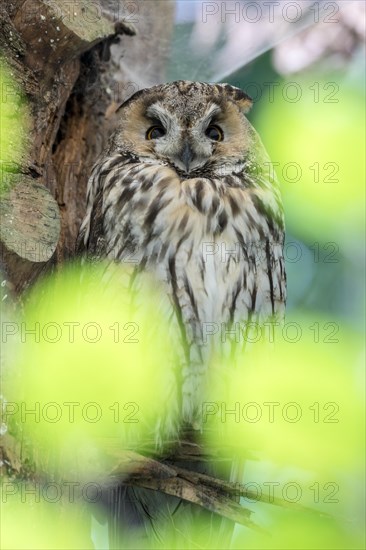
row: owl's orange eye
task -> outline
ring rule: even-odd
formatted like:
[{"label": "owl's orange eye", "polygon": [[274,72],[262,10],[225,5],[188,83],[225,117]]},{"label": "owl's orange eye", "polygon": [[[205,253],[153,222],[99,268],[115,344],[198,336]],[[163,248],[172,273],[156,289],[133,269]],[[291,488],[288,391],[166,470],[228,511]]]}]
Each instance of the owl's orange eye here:
[{"label": "owl's orange eye", "polygon": [[224,134],[222,130],[219,126],[213,125],[209,125],[205,132],[205,133],[207,137],[212,140],[217,141],[222,141],[224,138]]},{"label": "owl's orange eye", "polygon": [[146,133],[146,138],[147,140],[158,139],[165,135],[166,132],[163,126],[160,126],[156,125],[149,128]]}]

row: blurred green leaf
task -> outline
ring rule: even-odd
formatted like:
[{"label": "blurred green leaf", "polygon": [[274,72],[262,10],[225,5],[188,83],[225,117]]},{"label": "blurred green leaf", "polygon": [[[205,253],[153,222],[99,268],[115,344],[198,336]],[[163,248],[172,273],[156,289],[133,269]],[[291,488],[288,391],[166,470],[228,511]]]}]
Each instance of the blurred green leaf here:
[{"label": "blurred green leaf", "polygon": [[[320,317],[299,315],[296,320],[286,323],[272,334],[269,328],[262,328],[263,340],[255,341],[259,331],[242,332],[242,338],[247,340],[245,352],[238,360],[234,369],[230,359],[225,366],[220,360],[214,370],[215,374],[203,405],[203,412],[207,427],[212,430],[211,444],[219,449],[227,445],[241,449],[244,457],[248,448],[259,451],[264,459],[275,461],[284,467],[293,465],[317,472],[319,479],[329,480],[329,475],[340,469],[358,469],[362,467],[363,447],[363,395],[359,388],[356,373],[362,361],[362,338],[354,334],[339,323],[330,323]],[[275,344],[268,343],[274,337]]]},{"label": "blurred green leaf", "polygon": [[[114,446],[120,451],[157,436],[159,423],[169,416],[171,426],[175,422],[176,402],[173,368],[166,368],[170,361],[175,361],[174,345],[168,323],[159,309],[162,296],[146,275],[142,289],[134,292],[123,286],[125,270],[117,265],[107,267],[103,265],[81,269],[70,267],[38,284],[30,294],[18,335],[20,348],[18,376],[10,381],[4,390],[9,402],[5,412],[8,419],[16,418],[19,426],[30,436],[33,445],[43,451],[45,458],[50,450],[63,450],[63,457],[70,456],[71,465],[78,459],[81,472],[105,473],[105,464],[98,465],[97,455],[103,454],[103,443]],[[162,425],[160,437],[167,436]],[[65,457],[65,470],[71,466]]]},{"label": "blurred green leaf", "polygon": [[351,525],[346,526],[342,526],[336,518],[318,517],[312,514],[286,512],[271,525],[270,530],[270,535],[267,537],[251,531],[243,533],[237,537],[232,548],[240,549],[245,548],[251,550],[329,550],[337,549],[341,550],[364,549],[364,542],[362,533],[354,532]]},{"label": "blurred green leaf", "polygon": [[305,79],[293,83],[284,81],[281,88],[287,93],[278,94],[275,102],[265,104],[259,113],[257,127],[269,151],[272,162],[281,182],[287,223],[292,233],[306,240],[335,240],[343,242],[343,237],[350,239],[362,236],[364,215],[365,141],[364,131],[362,122],[365,116],[365,99],[361,91],[346,86],[343,82],[333,81],[323,81],[318,78],[311,80],[310,75]]},{"label": "blurred green leaf", "polygon": [[0,58],[0,165],[0,194],[8,189],[12,182],[10,175],[15,172],[18,172],[28,141],[28,134],[30,127],[30,116],[23,92],[19,84],[14,78],[13,74],[4,59]]},{"label": "blurred green leaf", "polygon": [[0,547],[5,550],[84,550],[93,548],[88,527],[82,522],[81,509],[76,505],[61,508],[61,487],[56,484],[50,484],[47,489],[39,485],[20,483],[8,480],[2,482],[0,511],[1,519]]}]

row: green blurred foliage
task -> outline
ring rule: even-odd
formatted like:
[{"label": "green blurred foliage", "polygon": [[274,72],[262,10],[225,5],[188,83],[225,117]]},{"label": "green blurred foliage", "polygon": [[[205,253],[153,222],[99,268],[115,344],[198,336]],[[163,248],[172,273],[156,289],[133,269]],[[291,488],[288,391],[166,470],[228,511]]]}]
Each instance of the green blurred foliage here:
[{"label": "green blurred foliage", "polygon": [[341,526],[337,519],[326,517],[322,517],[306,512],[287,512],[276,519],[271,526],[268,535],[263,535],[252,531],[240,534],[234,541],[232,548],[235,549],[262,550],[333,550],[337,549],[341,550],[364,549],[364,540],[362,533],[358,533],[353,530],[351,526]]},{"label": "green blurred foliage", "polygon": [[20,85],[14,78],[11,70],[3,58],[0,57],[0,194],[8,189],[12,184],[11,172],[19,172],[19,164],[21,164],[22,158],[28,142],[28,134],[30,127],[30,117],[28,108],[23,91]]},{"label": "green blurred foliage", "polygon": [[364,400],[354,370],[362,360],[362,340],[345,327],[335,323],[331,324],[319,317],[299,314],[296,319],[273,331],[263,329],[262,340],[257,340],[258,330],[242,338],[248,341],[245,352],[234,367],[231,358],[225,366],[222,361],[218,363],[212,385],[208,390],[204,407],[207,427],[213,432],[211,443],[218,450],[226,445],[235,447],[245,458],[248,449],[260,452],[260,456],[287,467],[293,465],[317,472],[318,480],[329,480],[329,476],[342,469],[361,471],[364,440],[363,406]]},{"label": "green blurred foliage", "polygon": [[365,140],[363,125],[359,122],[365,117],[365,107],[364,94],[359,90],[344,84],[340,85],[335,81],[329,82],[307,74],[306,78],[280,82],[279,87],[283,93],[277,93],[277,99],[273,104],[267,102],[257,118],[257,128],[268,148],[273,163],[281,181],[287,222],[298,237],[308,240],[312,239],[325,241],[334,240],[347,242],[343,237],[345,232],[348,239],[357,239],[363,231],[364,214]]},{"label": "green blurred foliage", "polygon": [[23,484],[18,484],[8,481],[3,481],[1,489],[1,520],[0,547],[5,550],[84,550],[94,548],[90,536],[90,531],[82,520],[81,510],[76,505],[68,508],[64,507],[61,514],[61,500],[51,502],[54,497],[49,489],[49,502],[38,496],[34,486]]},{"label": "green blurred foliage", "polygon": [[62,452],[65,472],[79,461],[80,475],[103,474],[107,468],[103,457],[103,447],[111,445],[118,452],[147,441],[156,435],[159,421],[168,409],[173,424],[175,408],[174,378],[166,363],[175,360],[174,344],[169,337],[169,324],[159,309],[160,293],[147,276],[139,292],[133,292],[124,287],[125,270],[116,265],[107,268],[102,264],[81,270],[75,266],[66,268],[56,276],[44,280],[30,291],[22,322],[21,340],[18,344],[17,377],[9,380],[4,389],[9,402],[6,412],[8,418],[27,434],[46,462],[50,451]]}]

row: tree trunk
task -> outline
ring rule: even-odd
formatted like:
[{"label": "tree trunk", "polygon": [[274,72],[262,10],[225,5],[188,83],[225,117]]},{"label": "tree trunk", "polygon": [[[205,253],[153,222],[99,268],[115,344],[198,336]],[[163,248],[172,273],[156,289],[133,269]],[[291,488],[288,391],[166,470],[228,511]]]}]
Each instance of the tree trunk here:
[{"label": "tree trunk", "polygon": [[13,81],[3,86],[1,102],[6,102],[10,98],[18,107],[25,95],[30,112],[28,124],[29,130],[21,143],[14,143],[12,158],[1,159],[2,193],[0,244],[2,269],[8,289],[20,292],[31,284],[41,272],[73,256],[76,237],[85,209],[86,185],[91,168],[116,124],[115,110],[120,103],[137,90],[164,80],[164,71],[174,16],[174,3],[169,1],[136,1],[127,3],[116,0],[99,0],[95,3],[79,0],[13,0],[0,7],[0,46],[5,63],[9,66]]}]

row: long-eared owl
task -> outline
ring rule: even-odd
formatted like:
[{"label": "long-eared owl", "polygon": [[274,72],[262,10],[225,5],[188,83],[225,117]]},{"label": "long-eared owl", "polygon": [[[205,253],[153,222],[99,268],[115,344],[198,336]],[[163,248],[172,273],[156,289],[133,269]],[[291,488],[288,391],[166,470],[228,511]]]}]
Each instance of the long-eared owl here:
[{"label": "long-eared owl", "polygon": [[[286,283],[283,254],[284,228],[282,207],[277,181],[270,162],[259,137],[245,116],[251,105],[251,99],[241,90],[227,84],[213,84],[185,81],[178,81],[138,91],[118,109],[120,122],[106,149],[93,168],[88,185],[86,215],[79,233],[79,249],[90,257],[125,264],[128,285],[136,281],[139,273],[149,272],[163,287],[172,318],[181,343],[182,357],[176,391],[178,411],[174,414],[183,424],[199,430],[201,393],[210,364],[210,355],[221,347],[220,338],[208,340],[208,335],[230,329],[234,324],[248,322],[261,323],[269,319],[283,319],[286,294]],[[135,492],[136,502],[132,510],[126,504],[130,489],[120,487],[118,496],[112,498],[118,524],[131,517],[143,523],[148,515],[151,524],[156,514],[170,514],[171,500],[162,501],[143,490]],[[164,418],[168,431],[178,433],[181,426]]]},{"label": "long-eared owl", "polygon": [[227,84],[213,84],[185,81],[178,81],[138,91],[119,108],[120,123],[107,148],[94,166],[88,185],[86,215],[79,234],[79,248],[86,250],[88,255],[126,264],[131,269],[131,278],[137,271],[148,270],[165,285],[180,332],[185,361],[182,371],[182,416],[185,421],[194,421],[199,412],[200,380],[204,375],[209,356],[208,335],[216,331],[212,327],[228,327],[237,322],[258,322],[283,316],[286,288],[283,254],[284,224],[278,185],[269,160],[259,137],[245,116],[251,105],[251,99],[241,90]]}]

